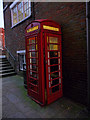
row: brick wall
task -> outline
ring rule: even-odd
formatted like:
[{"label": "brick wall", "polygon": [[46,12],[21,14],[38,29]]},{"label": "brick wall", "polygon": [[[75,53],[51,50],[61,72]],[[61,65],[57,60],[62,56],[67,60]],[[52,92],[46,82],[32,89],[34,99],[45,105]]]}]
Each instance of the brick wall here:
[{"label": "brick wall", "polygon": [[42,3],[35,3],[35,19],[51,19],[55,21],[61,25],[62,27],[62,44],[63,62],[62,66],[63,68],[63,87],[64,95],[74,99],[75,100],[85,104],[87,103],[87,63],[86,58],[87,60],[86,51],[87,53],[86,38],[86,7],[85,3],[52,3],[54,2],[48,3],[50,2],[46,3],[40,2]]}]

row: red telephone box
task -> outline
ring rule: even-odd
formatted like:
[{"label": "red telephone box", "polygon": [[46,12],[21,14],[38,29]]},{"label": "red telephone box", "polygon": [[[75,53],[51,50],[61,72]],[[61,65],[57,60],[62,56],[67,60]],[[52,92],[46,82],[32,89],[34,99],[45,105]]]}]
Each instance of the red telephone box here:
[{"label": "red telephone box", "polygon": [[62,97],[62,60],[61,41],[61,29],[59,25],[55,22],[51,20],[44,20],[40,19],[42,20],[37,20],[33,21],[27,26],[25,31],[26,45],[26,60],[27,78],[27,88],[28,94],[31,98],[37,102],[42,105],[49,104],[54,101],[61,97]]}]

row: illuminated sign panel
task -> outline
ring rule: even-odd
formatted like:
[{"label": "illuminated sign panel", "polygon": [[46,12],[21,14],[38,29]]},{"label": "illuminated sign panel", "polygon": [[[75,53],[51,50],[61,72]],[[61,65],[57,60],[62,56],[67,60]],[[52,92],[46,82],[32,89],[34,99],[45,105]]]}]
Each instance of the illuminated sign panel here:
[{"label": "illuminated sign panel", "polygon": [[59,31],[59,28],[57,28],[49,26],[43,25],[43,29],[51,30],[55,31]]},{"label": "illuminated sign panel", "polygon": [[27,33],[34,31],[38,29],[38,26],[34,26],[36,27],[33,27],[27,30]]}]

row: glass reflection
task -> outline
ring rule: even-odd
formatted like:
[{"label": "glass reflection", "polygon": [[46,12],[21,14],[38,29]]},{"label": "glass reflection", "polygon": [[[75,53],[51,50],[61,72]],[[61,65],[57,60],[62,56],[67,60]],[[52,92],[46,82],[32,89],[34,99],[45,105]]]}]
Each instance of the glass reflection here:
[{"label": "glass reflection", "polygon": [[37,66],[32,64],[32,70],[34,71],[38,71],[38,70]]},{"label": "glass reflection", "polygon": [[30,71],[30,75],[35,78],[37,78],[37,74],[34,72]]},{"label": "glass reflection", "polygon": [[50,59],[50,65],[57,64],[58,64],[58,59]]},{"label": "glass reflection", "polygon": [[54,57],[58,57],[58,51],[50,51],[50,58]]},{"label": "glass reflection", "polygon": [[58,38],[56,37],[49,37],[49,42],[52,43],[58,43]]},{"label": "glass reflection", "polygon": [[58,45],[56,45],[50,44],[49,47],[50,45],[50,50],[58,50]]},{"label": "glass reflection", "polygon": [[53,86],[57,84],[59,84],[59,79],[55,79],[57,80],[52,80],[52,82],[51,86]]},{"label": "glass reflection", "polygon": [[51,72],[58,71],[58,65],[54,66],[50,66],[50,68]]},{"label": "glass reflection", "polygon": [[53,73],[51,73],[51,80],[59,77],[59,73],[57,72]]},{"label": "glass reflection", "polygon": [[38,83],[38,81],[37,80],[34,80],[30,82],[34,84],[37,85]]},{"label": "glass reflection", "polygon": [[53,93],[59,90],[59,85],[52,88],[52,93]]}]

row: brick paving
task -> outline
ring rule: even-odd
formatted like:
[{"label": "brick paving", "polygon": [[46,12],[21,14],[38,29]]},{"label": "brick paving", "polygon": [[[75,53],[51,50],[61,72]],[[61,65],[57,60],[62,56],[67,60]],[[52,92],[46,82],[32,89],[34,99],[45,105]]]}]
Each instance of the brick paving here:
[{"label": "brick paving", "polygon": [[23,80],[24,82],[23,77],[19,76],[20,75],[16,75],[14,76],[6,77],[2,79],[2,111],[2,117],[5,118],[79,118],[83,117],[87,118],[88,116],[87,114],[83,114],[86,112],[82,112],[86,109],[85,106],[82,105],[74,102],[67,98],[63,97],[58,100],[47,106],[42,107],[32,100],[27,96],[27,92],[25,88],[24,87]]}]

